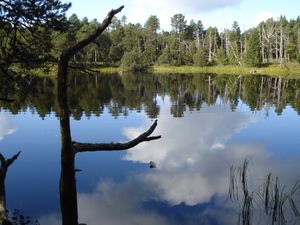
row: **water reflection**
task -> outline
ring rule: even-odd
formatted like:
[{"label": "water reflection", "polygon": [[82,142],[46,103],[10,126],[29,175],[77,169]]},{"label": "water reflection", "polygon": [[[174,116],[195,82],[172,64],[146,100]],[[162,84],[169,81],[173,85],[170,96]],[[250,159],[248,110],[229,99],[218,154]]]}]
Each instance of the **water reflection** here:
[{"label": "water reflection", "polygon": [[[106,106],[112,116],[127,115],[130,110],[134,110],[139,111],[144,110],[150,118],[156,118],[160,112],[160,108],[156,100],[156,96],[170,96],[172,105],[170,110],[173,117],[182,117],[185,111],[194,110],[200,110],[203,104],[211,105],[216,104],[219,99],[234,111],[241,100],[246,103],[252,111],[259,111],[265,108],[275,106],[275,111],[279,116],[287,105],[292,106],[300,114],[300,81],[296,79],[286,79],[279,77],[249,76],[199,75],[162,75],[140,74],[139,75],[127,74],[122,76],[116,75],[106,75],[90,76],[77,74],[73,74],[69,80],[69,90],[68,97],[69,105],[72,115],[75,119],[79,119],[84,115],[89,117],[102,115]],[[57,84],[55,79],[39,78],[31,78],[30,82],[21,82],[18,87],[19,91],[14,91],[1,84],[4,88],[2,91],[4,96],[14,100],[14,102],[0,102],[0,106],[16,114],[30,107],[42,117],[52,112],[58,113],[57,95],[56,88]]]},{"label": "water reflection", "polygon": [[8,114],[3,112],[0,112],[0,125],[1,123],[0,130],[0,141],[5,137],[3,136],[8,135],[14,133],[16,130],[13,125]]},{"label": "water reflection", "polygon": [[[299,107],[299,80],[254,76],[256,77],[204,75],[137,75],[88,76],[74,75],[69,82],[69,92],[67,96],[70,111],[74,119],[81,120],[78,126],[74,126],[75,122],[71,119],[71,123],[73,135],[79,134],[81,140],[94,139],[81,130],[91,130],[91,123],[99,124],[92,133],[103,132],[103,121],[111,117],[120,119],[116,122],[127,121],[123,136],[119,134],[115,137],[105,137],[110,140],[131,139],[147,129],[149,118],[159,118],[159,125],[155,133],[162,134],[163,139],[149,144],[145,143],[122,155],[98,155],[80,165],[81,173],[75,177],[78,187],[78,209],[79,221],[88,224],[130,224],[213,224],[219,225],[236,224],[238,210],[236,205],[227,200],[229,184],[229,167],[238,164],[248,157],[252,158],[249,174],[251,187],[259,188],[264,178],[270,171],[279,177],[282,184],[292,186],[299,178],[299,153],[295,150],[291,154],[290,147],[299,146],[299,141],[296,137],[300,130]],[[36,78],[20,88],[20,92],[12,93],[7,89],[5,96],[14,99],[14,102],[0,102],[2,109],[9,110],[25,120],[20,112],[26,110],[26,114],[36,113],[44,119],[58,114],[59,108],[56,98],[56,81],[44,78]],[[38,214],[40,224],[62,224],[59,210],[44,208]],[[8,121],[4,113],[0,113],[1,124],[8,124],[0,136],[6,135],[14,129]],[[45,122],[31,120],[33,127],[45,127]],[[292,124],[294,128],[284,129],[275,118],[286,124]],[[45,190],[36,196],[42,202],[49,190]],[[40,156],[35,159],[46,165],[51,166],[44,157]],[[30,183],[39,184],[29,177],[25,186],[30,188]],[[106,122],[105,129],[113,129],[114,124]],[[158,166],[154,169],[149,169],[150,160]],[[121,179],[110,175],[119,173],[125,174]],[[54,178],[49,176],[50,181],[58,181],[58,171]],[[45,172],[43,167],[43,171],[33,171],[32,176]],[[29,199],[16,193],[16,198]],[[45,136],[39,143],[48,143]],[[271,138],[266,140],[266,134],[271,134]],[[257,224],[265,222],[263,217]],[[29,168],[29,164],[19,168]],[[28,139],[35,139],[27,134]],[[91,185],[96,180],[98,185]],[[128,128],[132,122],[134,127]],[[290,139],[282,138],[289,135]],[[105,133],[115,133],[109,130]],[[79,164],[83,158],[78,158]]]},{"label": "water reflection", "polygon": [[[238,219],[237,214],[238,210],[237,206],[229,201],[227,197],[229,185],[229,167],[241,162],[246,158],[251,157],[249,186],[254,190],[259,190],[263,183],[265,175],[271,171],[279,177],[281,182],[288,188],[292,186],[299,178],[299,157],[287,155],[279,159],[266,145],[260,142],[244,143],[235,137],[257,123],[263,117],[242,111],[231,112],[229,108],[222,105],[208,106],[204,104],[200,112],[184,113],[184,120],[169,116],[170,104],[170,99],[156,99],[161,108],[160,122],[157,132],[163,135],[163,139],[149,144],[145,143],[131,150],[124,156],[124,160],[142,163],[146,166],[150,159],[157,163],[157,168],[131,174],[123,181],[116,181],[112,178],[108,180],[100,180],[95,190],[90,193],[78,193],[79,216],[80,221],[90,224],[98,224],[99,220],[106,224],[170,224],[218,224],[223,225],[236,224]],[[134,137],[149,125],[145,123],[145,127],[127,128],[123,133],[129,138]],[[50,216],[42,218],[43,224],[54,224],[53,217],[59,225],[59,217]],[[268,218],[261,216],[252,224],[268,224]]]}]

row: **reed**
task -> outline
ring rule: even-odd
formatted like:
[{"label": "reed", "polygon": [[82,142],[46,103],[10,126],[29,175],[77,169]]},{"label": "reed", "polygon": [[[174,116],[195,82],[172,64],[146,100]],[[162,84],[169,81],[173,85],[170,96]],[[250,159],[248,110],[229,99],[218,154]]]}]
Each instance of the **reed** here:
[{"label": "reed", "polygon": [[[250,160],[247,157],[240,166],[230,166],[230,174],[229,197],[233,202],[238,202],[241,207],[240,212],[239,224],[246,225],[253,225],[253,211],[262,209],[262,213],[267,219],[271,225],[283,225],[287,224],[287,219],[287,215],[292,216],[292,224],[296,224],[300,222],[299,204],[299,198],[297,202],[295,197],[299,197],[300,189],[300,183],[298,180],[289,191],[285,186],[281,186],[280,182],[278,177],[273,178],[271,172],[266,176],[262,185],[262,188],[258,188],[257,190],[249,190],[247,173]],[[291,223],[291,218],[289,218],[288,222]]]}]

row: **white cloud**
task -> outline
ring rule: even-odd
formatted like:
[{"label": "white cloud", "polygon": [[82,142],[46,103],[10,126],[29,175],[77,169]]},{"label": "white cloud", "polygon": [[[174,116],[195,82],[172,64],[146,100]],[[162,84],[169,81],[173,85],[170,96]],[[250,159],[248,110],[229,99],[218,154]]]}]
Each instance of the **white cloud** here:
[{"label": "white cloud", "polygon": [[[227,143],[233,135],[254,121],[253,116],[242,113],[225,111],[216,106],[202,108],[200,113],[186,113],[183,119],[173,118],[164,110],[170,110],[162,107],[158,125],[156,133],[162,135],[162,139],[140,145],[128,152],[124,159],[146,163],[153,161],[157,164],[157,170],[144,176],[145,182],[157,187],[157,191],[156,195],[174,205],[182,203],[193,205],[210,201],[210,199],[215,193],[226,194],[228,190],[228,173],[230,163],[243,160],[249,154],[254,154],[249,149],[238,152],[233,146],[229,147]],[[133,138],[144,129],[140,128],[136,129],[126,129],[125,133],[129,138]]]},{"label": "white cloud", "polygon": [[[230,112],[217,106],[203,107],[200,112],[194,113],[186,113],[184,119],[172,118],[166,111],[169,107],[162,107],[158,125],[156,133],[162,135],[162,139],[140,145],[128,152],[124,159],[145,163],[152,161],[156,162],[157,168],[153,172],[145,174],[142,179],[148,184],[154,187],[156,192],[154,196],[160,201],[166,201],[170,204],[175,205],[182,203],[189,205],[194,205],[209,202],[214,194],[225,195],[228,193],[229,181],[229,166],[239,164],[246,158],[250,156],[254,157],[255,167],[251,170],[257,179],[262,180],[267,173],[271,172],[283,178],[283,184],[294,183],[297,179],[297,175],[295,171],[299,171],[295,167],[299,168],[296,160],[277,162],[267,150],[264,146],[258,143],[246,144],[236,143],[231,140],[234,134],[239,132],[255,121],[252,115],[239,112]],[[127,137],[134,137],[144,129],[139,128],[138,130],[132,129],[126,130]],[[288,177],[284,174],[292,174]]]},{"label": "white cloud", "polygon": [[129,225],[136,224],[147,225],[151,225],[155,224],[160,225],[168,225],[167,219],[155,212],[145,209],[142,205],[144,200],[150,197],[144,189],[143,186],[137,186],[136,181],[128,181],[120,184],[109,181],[104,181],[99,184],[97,191],[92,194],[78,194],[79,210],[79,217],[82,222],[92,225],[98,225],[100,220],[102,224],[111,225],[120,224]]},{"label": "white cloud", "polygon": [[[238,132],[249,124],[254,121],[254,117],[241,113],[222,112],[218,106],[213,106],[211,107],[203,107],[200,113],[186,113],[183,120],[170,117],[168,112],[163,112],[163,110],[170,110],[163,107],[156,132],[156,133],[162,135],[162,139],[149,143],[145,143],[136,147],[135,149],[129,150],[126,159],[145,163],[153,161],[161,168],[183,168],[190,164],[191,158],[194,161],[201,159],[201,154],[206,154],[206,152],[222,148],[224,149],[226,143],[234,133]],[[131,128],[124,131],[128,138],[136,137],[144,128],[135,129]]]},{"label": "white cloud", "polygon": [[256,16],[253,20],[252,25],[255,26],[259,25],[259,23],[260,23],[267,20],[267,19],[272,18],[276,19],[277,17],[276,15],[270,12],[264,11],[262,12],[261,12],[258,14]]},{"label": "white cloud", "polygon": [[[252,156],[248,170],[249,186],[257,186],[251,190],[258,191],[257,187],[262,185],[266,175],[271,172],[280,179],[280,183],[287,187],[292,186],[299,178],[298,172],[300,168],[299,157],[283,158],[275,158],[262,143],[245,144],[236,142],[232,137],[256,121],[251,114],[239,112],[232,112],[223,107],[214,106],[208,107],[202,107],[200,112],[186,113],[184,119],[170,117],[169,101],[165,97],[166,107],[162,104],[158,126],[154,135],[162,133],[162,139],[143,144],[128,152],[124,159],[147,163],[152,160],[158,164],[158,168],[139,174],[130,173],[128,178],[119,182],[105,180],[100,182],[96,190],[92,193],[84,193],[78,194],[79,213],[80,221],[92,225],[101,222],[108,225],[119,224],[137,224],[148,225],[153,224],[162,225],[177,224],[165,210],[160,211],[156,208],[148,209],[144,204],[153,200],[159,204],[168,204],[172,206],[185,203],[184,208],[214,201],[213,205],[205,205],[201,210],[188,217],[189,210],[182,210],[186,220],[184,224],[194,224],[198,222],[213,219],[215,221],[222,220],[217,224],[234,224],[237,220],[236,214],[225,205],[224,200],[228,194],[229,182],[229,171],[230,165],[238,165],[247,157]],[[146,128],[131,128],[124,131],[128,138],[135,137]],[[41,224],[56,224],[51,214],[49,218],[50,223]]]},{"label": "white cloud", "polygon": [[[129,180],[119,183],[107,180],[100,181],[96,190],[91,193],[78,193],[78,202],[79,222],[86,224],[93,225],[103,224],[108,225],[119,225],[117,224],[128,225],[136,224],[143,225],[166,225],[177,224],[172,222],[166,217],[150,209],[146,209],[143,205],[144,201],[151,199],[149,189],[143,184],[139,184],[139,179],[129,179]],[[39,217],[39,223],[47,225],[56,225],[60,224],[60,216],[53,214],[49,214],[51,215]]]},{"label": "white cloud", "polygon": [[151,15],[156,15],[160,20],[161,28],[165,30],[171,30],[170,22],[173,15],[177,13],[181,13],[186,16],[187,21],[191,20],[192,18],[197,19],[198,13],[210,12],[215,10],[237,5],[244,0],[213,0],[209,1],[205,0],[190,0],[186,1],[178,0],[133,0],[131,4],[126,8],[125,14],[129,21],[135,23],[140,23],[143,25],[146,21]]},{"label": "white cloud", "polygon": [[[184,1],[180,0],[152,0],[147,3],[153,8],[161,8],[167,10],[171,8],[176,9],[176,11],[184,13],[199,12],[206,12],[235,5],[239,4],[243,0],[209,0],[211,1],[203,0],[188,0]],[[147,1],[143,0],[144,4],[148,2]]]},{"label": "white cloud", "polygon": [[0,112],[0,142],[4,137],[5,135],[9,135],[15,132],[16,129],[13,126],[11,122],[8,114],[6,113]]}]

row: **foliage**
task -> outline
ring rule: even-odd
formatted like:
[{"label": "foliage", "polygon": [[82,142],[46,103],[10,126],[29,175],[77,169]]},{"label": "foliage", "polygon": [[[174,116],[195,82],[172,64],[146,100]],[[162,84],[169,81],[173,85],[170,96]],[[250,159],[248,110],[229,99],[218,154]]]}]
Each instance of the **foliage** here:
[{"label": "foliage", "polygon": [[64,4],[57,0],[52,1],[38,0],[13,0],[9,1],[0,1],[0,8],[1,12],[0,19],[0,45],[2,46],[0,50],[0,67],[3,71],[7,71],[10,66],[17,63],[23,67],[35,67],[52,60],[50,52],[53,47],[51,33],[55,31],[61,31],[66,29],[67,25],[65,18],[65,13],[70,6],[70,4]]},{"label": "foliage", "polygon": [[262,62],[260,44],[259,33],[257,29],[254,29],[251,34],[249,38],[249,40],[246,47],[245,57],[244,58],[246,65],[251,66],[260,66]]},{"label": "foliage", "polygon": [[195,66],[203,67],[208,65],[208,61],[206,57],[205,52],[203,49],[199,49],[193,56],[193,61]]},{"label": "foliage", "polygon": [[227,65],[228,63],[228,57],[227,59],[226,53],[223,47],[220,47],[217,51],[215,58],[216,58],[216,61],[218,65]]},{"label": "foliage", "polygon": [[136,72],[139,71],[139,72],[148,70],[150,65],[147,61],[145,57],[140,52],[136,50],[131,50],[133,51],[127,52],[123,55],[122,60],[121,66],[123,71],[132,71]]},{"label": "foliage", "polygon": [[[197,65],[197,66],[214,65],[215,61],[219,65],[242,65],[258,67],[266,63],[286,63],[299,60],[299,38],[298,28],[300,24],[300,19],[287,20],[284,16],[277,20],[271,19],[261,23],[254,29],[250,29],[242,32],[237,21],[233,23],[231,29],[226,29],[220,33],[216,27],[210,27],[206,29],[200,20],[196,22],[192,19],[188,25],[184,14],[178,13],[171,17],[172,32],[160,31],[160,22],[157,16],[151,15],[144,25],[128,23],[125,15],[120,19],[114,18],[108,30],[91,45],[86,47],[72,57],[72,64],[95,64],[103,66],[120,66],[125,53],[137,52],[143,56],[141,60],[131,60],[136,63],[142,63],[141,68],[146,64],[151,65],[156,64],[172,66]],[[43,66],[44,70],[51,68],[51,62],[56,62],[62,50],[73,45],[91,33],[99,24],[96,19],[88,21],[88,18],[79,19],[75,13],[68,18],[64,17],[69,5],[56,0],[52,1],[48,5],[46,0],[15,0],[13,1],[0,1],[0,7],[3,12],[1,16],[0,41],[2,48],[0,48],[0,65],[2,70],[15,69],[19,71]],[[10,7],[12,14],[8,14],[6,6]],[[133,58],[127,54],[124,59]]]},{"label": "foliage", "polygon": [[[80,119],[84,114],[88,117],[93,114],[98,115],[102,114],[105,107],[109,109],[114,116],[125,114],[132,109],[142,110],[151,113],[151,118],[158,116],[157,102],[155,96],[165,96],[166,94],[170,96],[171,105],[174,105],[172,113],[179,116],[185,111],[189,109],[194,110],[200,109],[202,104],[216,104],[219,98],[231,105],[232,110],[235,110],[240,98],[253,112],[260,111],[267,113],[268,110],[261,110],[267,106],[272,105],[279,114],[286,106],[290,106],[300,115],[300,95],[294,94],[300,91],[300,83],[299,79],[285,78],[255,75],[241,75],[238,70],[235,72],[235,68],[240,69],[244,67],[233,67],[227,66],[229,73],[234,72],[238,75],[226,75],[219,70],[220,74],[213,74],[209,71],[220,67],[175,67],[155,69],[155,73],[160,72],[164,74],[148,74],[142,73],[136,74],[128,73],[124,73],[120,76],[118,70],[112,69],[109,75],[105,74],[101,75],[89,75],[73,72],[70,74],[68,98],[70,103],[70,115],[76,119]],[[8,110],[14,114],[21,112],[29,108],[34,110],[40,117],[44,118],[51,113],[58,114],[59,110],[57,102],[57,83],[56,79],[32,76],[33,77],[19,77],[18,86],[18,93],[12,90],[12,82],[5,85],[6,81],[0,81],[0,95],[15,101],[7,102],[0,101],[0,107],[4,110]],[[261,102],[256,100],[261,98]],[[180,101],[183,105],[179,105]]]}]

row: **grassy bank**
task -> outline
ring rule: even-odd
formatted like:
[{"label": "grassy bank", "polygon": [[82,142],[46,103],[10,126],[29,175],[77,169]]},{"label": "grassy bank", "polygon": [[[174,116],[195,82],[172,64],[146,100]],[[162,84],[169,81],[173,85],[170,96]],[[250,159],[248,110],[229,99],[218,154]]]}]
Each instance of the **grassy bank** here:
[{"label": "grassy bank", "polygon": [[[154,66],[152,73],[163,74],[197,74],[203,73],[222,74],[245,75],[254,75],[256,74],[274,76],[283,76],[296,78],[300,78],[300,64],[291,64],[280,67],[281,65],[275,64],[270,65],[258,68],[252,67],[230,66],[215,66],[207,67],[185,66],[181,66],[177,67],[171,66]],[[31,70],[31,74],[38,76],[56,77],[57,73],[57,68],[53,68],[46,73],[38,69],[34,70]],[[104,67],[99,70],[101,74],[113,74],[118,73],[123,70],[118,67]],[[98,70],[98,69],[94,68],[94,70]]]},{"label": "grassy bank", "polygon": [[163,66],[155,66],[154,69],[154,73],[190,73],[204,73],[225,74],[234,74],[238,75],[257,74],[275,76],[283,76],[300,77],[300,65],[298,64],[291,64],[287,66],[279,67],[281,66],[276,64],[258,68],[251,67],[229,66],[218,66],[206,67],[184,66],[175,67]]}]

